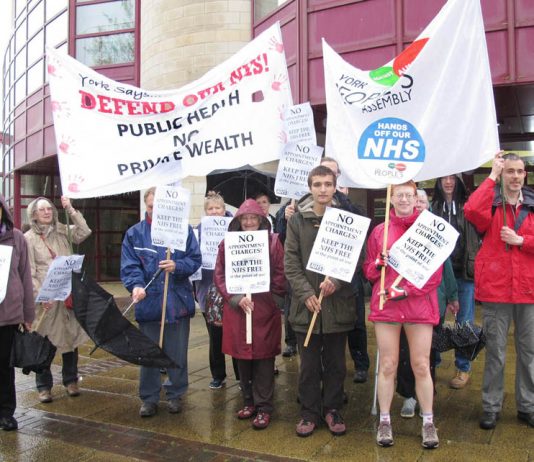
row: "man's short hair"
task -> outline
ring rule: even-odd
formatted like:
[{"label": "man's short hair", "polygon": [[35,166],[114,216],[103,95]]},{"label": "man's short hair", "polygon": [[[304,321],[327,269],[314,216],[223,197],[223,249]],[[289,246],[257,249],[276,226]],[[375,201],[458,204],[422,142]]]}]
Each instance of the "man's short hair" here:
[{"label": "man's short hair", "polygon": [[255,200],[257,200],[262,197],[264,196],[268,198],[269,203],[271,203],[271,199],[267,193],[265,192],[258,192],[254,197]]},{"label": "man's short hair", "polygon": [[156,187],[152,187],[148,189],[147,189],[144,194],[144,202],[146,202],[147,198],[151,195],[155,195]]},{"label": "man's short hair", "polygon": [[417,198],[417,188],[416,183],[412,180],[407,181],[407,182],[399,184],[392,184],[391,189],[391,194],[393,195],[395,188],[404,186],[413,188],[415,198],[416,196]]},{"label": "man's short hair", "polygon": [[518,155],[515,153],[511,152],[506,154],[505,154],[501,157],[505,160],[509,160],[514,161],[520,160],[525,166],[525,161]]},{"label": "man's short hair", "polygon": [[338,161],[337,160],[333,158],[328,156],[321,157],[320,164],[322,164],[325,162],[334,162],[337,166],[337,175],[340,175],[341,173],[341,172]]},{"label": "man's short hair", "polygon": [[337,185],[337,179],[335,173],[329,168],[323,165],[319,165],[311,170],[308,176],[308,185],[311,189],[312,182],[312,178],[315,176],[332,176],[334,185],[335,188]]}]

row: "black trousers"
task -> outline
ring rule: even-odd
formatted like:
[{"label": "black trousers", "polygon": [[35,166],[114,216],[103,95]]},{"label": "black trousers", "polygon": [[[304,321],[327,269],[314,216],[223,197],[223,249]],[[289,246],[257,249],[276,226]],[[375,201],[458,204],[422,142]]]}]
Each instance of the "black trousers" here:
[{"label": "black trousers", "polygon": [[367,331],[365,321],[365,305],[362,279],[358,276],[357,280],[358,292],[356,303],[357,319],[354,329],[347,334],[349,351],[355,367],[355,370],[369,370],[370,362],[367,349]]},{"label": "black trousers", "polygon": [[[206,319],[205,313],[204,316],[209,337],[209,361],[211,374],[213,379],[223,380],[227,377],[225,356],[222,352],[222,339],[223,333],[222,326],[218,326],[208,323]],[[239,372],[236,358],[232,358],[233,367],[236,380],[239,380]]]},{"label": "black trousers", "polygon": [[324,413],[331,409],[341,409],[343,402],[344,381],[346,374],[345,352],[347,332],[331,334],[312,334],[308,346],[304,348],[305,333],[296,332],[300,357],[300,364],[298,390],[298,394],[301,405],[301,419],[318,424]]},{"label": "black trousers", "polygon": [[[397,371],[397,383],[396,390],[398,394],[405,398],[416,398],[415,383],[415,378],[411,366],[409,348],[407,338],[404,330],[402,328],[400,338],[399,361]],[[436,352],[433,348],[430,351],[430,370],[432,379],[435,385],[435,367],[436,359],[435,361]]]},{"label": "black trousers", "polygon": [[245,406],[254,406],[257,411],[262,411],[271,414],[273,410],[274,380],[274,369],[275,357],[266,359],[250,360],[238,359],[237,362],[239,370],[241,388]]},{"label": "black trousers", "polygon": [[9,325],[5,326],[0,326],[0,417],[11,417],[15,414],[16,402],[15,373],[14,368],[9,366],[10,356],[14,338],[14,334],[18,326],[16,325]]},{"label": "black trousers", "polygon": [[[78,382],[78,348],[73,351],[62,354],[62,379],[63,385],[67,386],[68,384]],[[51,390],[53,385],[53,377],[50,368],[49,368],[36,375],[36,386],[38,391],[47,390]]]},{"label": "black trousers", "polygon": [[292,295],[291,289],[288,283],[288,292],[285,297],[284,302],[284,323],[285,339],[285,343],[287,346],[291,346],[296,348],[297,344],[297,341],[295,333],[289,321],[289,315],[291,303]]}]

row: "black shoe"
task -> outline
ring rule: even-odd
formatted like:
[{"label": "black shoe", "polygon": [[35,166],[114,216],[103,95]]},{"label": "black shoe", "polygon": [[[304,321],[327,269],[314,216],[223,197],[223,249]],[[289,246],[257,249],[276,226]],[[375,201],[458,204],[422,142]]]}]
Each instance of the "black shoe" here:
[{"label": "black shoe", "polygon": [[287,345],[282,354],[283,357],[289,357],[293,356],[297,354],[297,350],[296,346],[288,345]]},{"label": "black shoe", "polygon": [[154,416],[157,412],[157,405],[154,403],[150,403],[146,402],[142,404],[142,405],[139,412],[139,415],[144,418],[146,417],[150,417]]},{"label": "black shoe", "polygon": [[16,419],[14,417],[10,416],[11,417],[1,417],[0,420],[0,428],[1,428],[5,431],[10,431],[17,430],[18,428],[18,423]]},{"label": "black shoe", "polygon": [[496,427],[498,418],[499,418],[499,413],[495,412],[488,412],[484,411],[480,420],[479,423],[480,428],[488,430]]},{"label": "black shoe", "polygon": [[534,427],[534,412],[529,413],[525,412],[518,411],[517,416],[518,419],[527,423],[529,427]]},{"label": "black shoe", "polygon": [[367,382],[368,378],[368,371],[363,369],[360,369],[355,371],[353,379],[354,384],[355,383],[363,383]]},{"label": "black shoe", "polygon": [[181,412],[183,407],[181,399],[177,398],[179,399],[173,399],[168,401],[168,412],[172,414],[176,414]]}]

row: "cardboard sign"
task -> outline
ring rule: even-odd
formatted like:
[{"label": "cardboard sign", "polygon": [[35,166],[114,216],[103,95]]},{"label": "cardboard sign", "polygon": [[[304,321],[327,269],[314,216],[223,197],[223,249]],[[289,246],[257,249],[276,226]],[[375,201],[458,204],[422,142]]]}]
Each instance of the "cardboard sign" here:
[{"label": "cardboard sign", "polygon": [[420,289],[425,285],[428,280],[443,263],[453,251],[459,234],[447,221],[425,210],[421,214],[414,223],[392,246],[389,252],[388,264],[407,280]]},{"label": "cardboard sign", "polygon": [[8,282],[9,282],[9,277],[11,262],[13,247],[5,245],[0,245],[0,304],[4,300],[6,295]]},{"label": "cardboard sign", "polygon": [[191,196],[190,192],[186,189],[180,187],[158,186],[154,198],[154,204],[152,218],[151,233],[152,245],[185,251],[188,237],[188,226]]},{"label": "cardboard sign", "polygon": [[369,218],[341,210],[337,208],[327,207],[314,243],[306,269],[347,282],[351,281],[355,271],[358,259],[362,249],[371,220]]},{"label": "cardboard sign", "polygon": [[310,102],[305,103],[289,107],[284,114],[284,132],[286,136],[285,143],[308,143],[313,145],[317,145],[313,113]]},{"label": "cardboard sign", "polygon": [[224,238],[230,222],[234,217],[216,216],[206,216],[201,218],[202,234],[202,238],[200,244],[200,248],[202,256],[202,268],[213,270],[215,267],[219,244]]},{"label": "cardboard sign", "polygon": [[[202,279],[202,266],[198,268],[198,269],[194,274],[189,277],[189,281],[191,282],[198,281]],[[193,232],[198,242],[199,235],[198,230],[198,229],[194,228],[196,229],[193,229]]]},{"label": "cardboard sign", "polygon": [[225,271],[226,287],[229,294],[248,294],[268,292],[270,287],[270,268],[269,251],[268,230],[253,231],[229,232],[225,235]]},{"label": "cardboard sign", "polygon": [[299,199],[309,192],[308,182],[308,175],[313,168],[319,165],[323,150],[323,148],[309,143],[288,143],[280,160],[278,167],[275,183],[275,193],[277,196],[286,197],[293,199]]},{"label": "cardboard sign", "polygon": [[48,302],[53,300],[64,301],[70,295],[72,288],[72,271],[76,272],[80,271],[83,263],[84,255],[78,255],[74,254],[69,256],[58,256],[52,261],[42,285],[36,298],[35,302]]}]

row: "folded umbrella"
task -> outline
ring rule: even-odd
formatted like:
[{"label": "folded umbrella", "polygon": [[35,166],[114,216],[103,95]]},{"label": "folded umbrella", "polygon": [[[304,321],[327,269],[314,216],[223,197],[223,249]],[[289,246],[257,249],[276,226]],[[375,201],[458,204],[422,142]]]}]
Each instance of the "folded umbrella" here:
[{"label": "folded umbrella", "polygon": [[478,354],[484,347],[486,343],[486,337],[481,327],[472,324],[467,322],[444,323],[443,326],[439,326],[434,329],[432,341],[432,348],[440,352],[444,352],[449,350],[454,349],[460,352],[471,361],[475,359]]},{"label": "folded umbrella", "polygon": [[87,275],[73,272],[72,283],[73,310],[76,318],[82,327],[94,342],[96,346],[126,361],[142,366],[164,368],[177,368],[176,364],[160,349],[158,345],[141,332],[122,315],[112,295],[103,289]]}]

